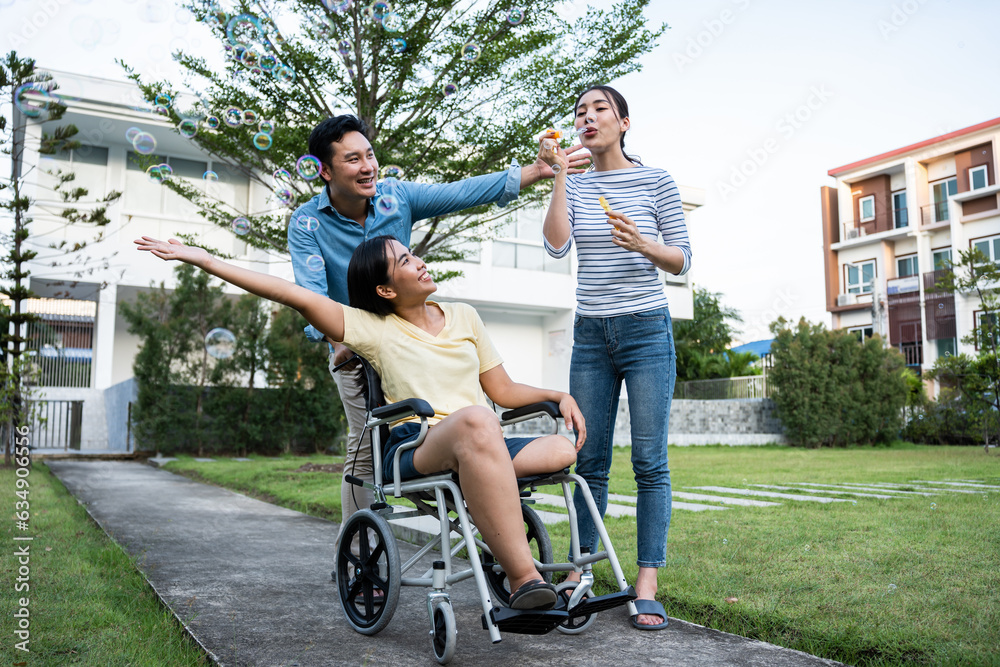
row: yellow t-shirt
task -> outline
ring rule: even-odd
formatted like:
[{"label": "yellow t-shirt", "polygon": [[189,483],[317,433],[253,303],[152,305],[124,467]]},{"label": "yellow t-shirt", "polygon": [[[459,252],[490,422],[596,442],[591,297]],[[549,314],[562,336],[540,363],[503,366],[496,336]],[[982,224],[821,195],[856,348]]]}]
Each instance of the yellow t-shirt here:
[{"label": "yellow t-shirt", "polygon": [[479,375],[501,364],[502,360],[494,347],[478,314],[472,306],[462,303],[435,303],[444,313],[446,325],[438,335],[434,336],[395,315],[383,317],[356,308],[344,307],[345,333],[344,344],[368,360],[379,374],[385,399],[390,403],[410,398],[425,399],[435,410],[435,416],[428,420],[432,425],[458,409],[472,405],[489,406],[479,381]]}]

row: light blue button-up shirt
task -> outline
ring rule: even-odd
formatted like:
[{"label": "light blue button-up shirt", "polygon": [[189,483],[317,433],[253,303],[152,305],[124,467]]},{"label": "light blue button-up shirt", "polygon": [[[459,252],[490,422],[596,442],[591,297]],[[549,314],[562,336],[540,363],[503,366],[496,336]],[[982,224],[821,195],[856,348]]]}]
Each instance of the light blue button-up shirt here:
[{"label": "light blue button-up shirt", "polygon": [[[342,215],[332,206],[326,188],[296,210],[289,224],[287,238],[296,283],[316,293],[326,295],[343,304],[349,304],[347,285],[347,268],[354,250],[366,239],[382,235],[391,235],[409,247],[413,225],[421,220],[493,202],[502,207],[517,198],[520,189],[521,167],[514,161],[508,170],[445,184],[425,184],[406,181],[377,182],[377,195],[369,203],[367,216],[364,227]],[[388,213],[374,203],[382,196],[391,193],[397,204],[393,212]],[[311,341],[323,341],[323,334],[310,325],[304,331]],[[317,259],[309,260],[315,255],[323,258],[322,266]],[[318,226],[309,222],[310,217],[318,221]]]}]

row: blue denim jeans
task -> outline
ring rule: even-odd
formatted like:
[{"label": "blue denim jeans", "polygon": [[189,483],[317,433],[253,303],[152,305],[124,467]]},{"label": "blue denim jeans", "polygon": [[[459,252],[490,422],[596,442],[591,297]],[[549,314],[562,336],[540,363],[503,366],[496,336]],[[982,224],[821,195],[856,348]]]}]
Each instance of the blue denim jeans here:
[{"label": "blue denim jeans", "polygon": [[[667,455],[668,422],[672,395],[676,378],[675,359],[671,320],[667,308],[604,318],[575,317],[569,391],[577,402],[586,420],[587,439],[577,458],[576,472],[586,480],[602,517],[608,504],[608,481],[612,460],[615,421],[622,381],[627,387],[631,432],[631,459],[637,487],[637,564],[641,567],[661,567],[665,565],[667,535],[671,513],[671,489]],[[599,539],[579,489],[574,495],[581,545],[596,553]]]}]

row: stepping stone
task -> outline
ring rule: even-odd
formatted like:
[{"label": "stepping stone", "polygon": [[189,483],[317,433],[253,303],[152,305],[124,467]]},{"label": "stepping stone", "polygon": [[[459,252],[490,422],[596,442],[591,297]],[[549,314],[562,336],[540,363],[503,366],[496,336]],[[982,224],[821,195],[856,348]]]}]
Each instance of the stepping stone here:
[{"label": "stepping stone", "polygon": [[210,462],[214,462],[215,460],[211,458],[194,458],[194,461],[199,462],[205,463]]},{"label": "stepping stone", "polygon": [[962,482],[943,482],[921,481],[914,481],[914,483],[919,483],[942,484],[950,486],[972,487],[977,489],[994,490],[1000,490],[1000,486],[988,485],[984,483]]},{"label": "stepping stone", "polygon": [[[873,497],[883,499],[891,499],[900,497],[896,496],[870,493],[864,493],[851,490],[837,490],[832,489],[828,490],[817,490],[817,492],[832,494],[848,494],[866,497]],[[781,490],[786,490],[797,491],[802,490],[797,487],[757,484],[752,485],[757,487]]]},{"label": "stepping stone", "polygon": [[782,498],[790,500],[807,501],[823,503],[842,502],[851,502],[845,499],[822,497],[781,493],[777,492],[758,491],[749,489],[742,489],[712,486],[704,486],[702,487],[690,487],[697,490],[701,490],[739,495],[744,495],[764,497]]},{"label": "stepping stone", "polygon": [[[616,517],[636,515],[636,506],[609,504],[604,515]],[[724,510],[724,507],[678,502],[672,502],[672,508],[691,511]],[[536,493],[532,493],[532,498],[547,505],[564,507],[564,501],[562,496],[547,494]],[[616,494],[609,494],[609,499],[621,500],[635,502],[637,498]]]},{"label": "stepping stone", "polygon": [[[945,489],[941,488],[923,487],[923,490],[935,492],[953,492],[969,494],[977,494],[982,492],[980,491],[970,489],[950,488]],[[902,487],[907,486],[911,487],[915,484],[901,484],[879,483],[872,483],[871,486],[884,487]]]},{"label": "stepping stone", "polygon": [[[766,507],[780,506],[780,503],[755,500],[744,498],[738,498],[715,496],[682,492],[672,492],[673,498],[679,498],[683,500],[695,500],[743,506]],[[675,501],[674,506],[678,505]]]},{"label": "stepping stone", "polygon": [[[816,487],[825,487],[850,490],[854,489],[866,491],[886,491],[886,489],[856,484],[846,483],[838,485],[814,483],[794,483],[799,486]],[[905,495],[936,496],[936,493],[910,491],[893,490],[892,493],[896,494]],[[815,489],[818,493],[820,489]]]}]

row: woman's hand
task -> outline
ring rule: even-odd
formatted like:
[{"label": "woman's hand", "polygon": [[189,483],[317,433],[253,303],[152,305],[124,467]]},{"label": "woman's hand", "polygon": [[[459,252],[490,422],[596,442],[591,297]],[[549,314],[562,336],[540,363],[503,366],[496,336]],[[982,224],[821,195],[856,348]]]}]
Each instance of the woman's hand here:
[{"label": "woman's hand", "polygon": [[583,445],[586,439],[586,429],[585,420],[575,400],[570,394],[565,393],[559,402],[560,411],[565,420],[565,425],[568,430],[576,430],[577,434],[577,439],[575,445],[576,450],[579,451]]},{"label": "woman's hand", "polygon": [[212,257],[207,251],[201,248],[187,246],[176,239],[170,239],[168,243],[145,236],[134,241],[140,251],[149,251],[155,256],[165,260],[177,260],[203,268],[211,261]]},{"label": "woman's hand", "polygon": [[544,134],[539,142],[539,152],[535,162],[538,169],[540,178],[555,178],[555,172],[552,168],[552,164],[559,164],[560,169],[567,174],[575,174],[584,173],[590,162],[590,153],[578,153],[584,148],[582,144],[577,144],[565,150],[558,145],[558,141],[554,137],[554,131],[549,131]]},{"label": "woman's hand", "polygon": [[612,210],[607,213],[608,221],[613,227],[611,232],[612,240],[614,244],[627,250],[644,254],[646,250],[649,240],[641,235],[636,224],[627,216]]}]

